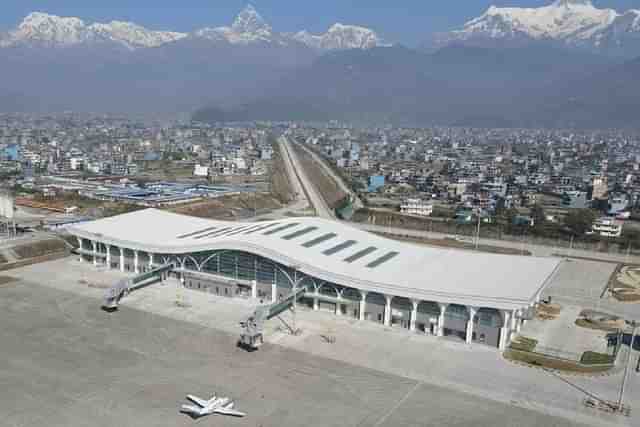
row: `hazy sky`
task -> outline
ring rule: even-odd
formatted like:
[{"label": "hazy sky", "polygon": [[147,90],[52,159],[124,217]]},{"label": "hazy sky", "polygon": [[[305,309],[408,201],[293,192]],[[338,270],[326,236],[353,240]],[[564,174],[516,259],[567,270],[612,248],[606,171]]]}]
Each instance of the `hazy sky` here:
[{"label": "hazy sky", "polygon": [[[295,31],[307,29],[313,32],[321,32],[335,22],[363,25],[373,28],[390,41],[411,45],[418,44],[434,32],[444,31],[458,27],[467,20],[480,14],[492,4],[499,6],[522,6],[535,7],[551,3],[552,0],[348,0],[253,0],[252,3],[265,19],[278,31]],[[89,21],[129,20],[156,29],[187,31],[206,26],[217,26],[230,24],[237,13],[247,4],[246,0],[107,0],[1,0],[0,5],[0,28],[5,30],[15,27],[25,15],[33,11],[40,11],[63,16],[77,16]],[[632,8],[640,8],[640,0],[593,0],[595,6],[616,8],[620,11]]]}]

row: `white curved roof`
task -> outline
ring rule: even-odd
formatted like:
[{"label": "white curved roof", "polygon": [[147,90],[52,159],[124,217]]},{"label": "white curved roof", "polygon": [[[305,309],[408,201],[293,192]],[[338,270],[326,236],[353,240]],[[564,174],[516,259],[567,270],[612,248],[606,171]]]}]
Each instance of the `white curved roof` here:
[{"label": "white curved roof", "polygon": [[80,237],[141,251],[166,254],[179,254],[220,249],[247,251],[266,257],[320,279],[364,290],[423,300],[505,309],[516,309],[530,304],[555,272],[560,263],[559,259],[493,254],[424,246],[387,239],[352,227],[345,223],[310,217],[251,223],[217,221],[186,216],[153,209],[148,209],[131,213],[81,224],[70,229],[71,233]]}]

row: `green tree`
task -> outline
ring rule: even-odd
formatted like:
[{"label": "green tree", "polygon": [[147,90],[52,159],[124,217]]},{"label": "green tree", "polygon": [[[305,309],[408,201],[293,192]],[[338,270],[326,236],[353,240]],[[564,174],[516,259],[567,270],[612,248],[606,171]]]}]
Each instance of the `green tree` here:
[{"label": "green tree", "polygon": [[581,236],[591,229],[591,227],[596,218],[596,213],[589,209],[571,209],[564,219],[564,224],[574,236]]}]

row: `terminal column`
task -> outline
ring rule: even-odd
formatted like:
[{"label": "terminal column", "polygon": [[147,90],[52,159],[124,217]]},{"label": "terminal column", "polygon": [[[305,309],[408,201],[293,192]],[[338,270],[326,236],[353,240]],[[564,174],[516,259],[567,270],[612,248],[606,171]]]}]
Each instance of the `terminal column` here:
[{"label": "terminal column", "polygon": [[449,305],[448,303],[438,303],[440,310],[440,314],[438,319],[438,323],[437,336],[444,336],[444,328],[445,314],[447,309]]},{"label": "terminal column", "polygon": [[272,303],[275,303],[277,300],[277,288],[276,283],[272,283],[272,290],[271,288],[272,294]]},{"label": "terminal column", "polygon": [[412,304],[412,309],[410,323],[410,331],[415,331],[416,329],[417,312],[419,303],[421,301],[417,300],[411,300]]},{"label": "terminal column", "polygon": [[148,252],[149,262],[149,269],[153,271],[154,257],[153,253]]},{"label": "terminal column", "polygon": [[93,262],[94,266],[97,266],[98,262],[97,251],[97,242],[95,241],[91,241],[93,252]]},{"label": "terminal column", "polygon": [[365,321],[366,305],[366,299],[368,292],[366,291],[360,291],[361,295],[361,299],[359,305],[359,320],[363,321],[364,319]]},{"label": "terminal column", "polygon": [[313,309],[314,311],[318,311],[319,309],[319,303],[318,292],[317,287],[314,293],[313,304]]},{"label": "terminal column", "polygon": [[468,344],[472,343],[473,339],[474,321],[476,315],[478,311],[478,308],[470,306],[466,306],[469,314],[469,319],[467,323],[466,330],[466,341]]},{"label": "terminal column", "polygon": [[523,314],[523,310],[521,309],[517,311],[517,316],[518,316],[516,324],[516,332],[520,334],[521,328],[523,325],[523,318],[522,320]]},{"label": "terminal column", "polygon": [[125,271],[125,267],[124,252],[124,248],[120,247],[119,246],[120,256],[120,271],[123,272]]},{"label": "terminal column", "polygon": [[384,325],[386,326],[390,326],[391,324],[391,304],[393,296],[385,295],[386,303],[384,313]]},{"label": "terminal column", "polygon": [[137,275],[139,272],[139,252],[136,250],[134,250],[134,271]]},{"label": "terminal column", "polygon": [[111,246],[109,245],[105,245],[106,251],[106,263],[107,269],[110,269],[111,267]]},{"label": "terminal column", "polygon": [[517,324],[516,326],[517,320],[517,310],[513,310],[511,313],[511,317],[510,336],[510,340],[513,340],[517,332]]},{"label": "terminal column", "polygon": [[508,345],[510,330],[509,326],[510,318],[511,313],[506,310],[501,311],[503,319],[503,325],[500,330],[499,347],[500,350],[505,350],[507,345]]},{"label": "terminal column", "polygon": [[257,282],[256,280],[252,280],[251,285],[251,298],[256,299],[257,297]]},{"label": "terminal column", "polygon": [[78,244],[80,255],[79,259],[81,263],[82,262],[84,261],[82,252],[83,248],[83,239],[79,237],[77,237]]}]

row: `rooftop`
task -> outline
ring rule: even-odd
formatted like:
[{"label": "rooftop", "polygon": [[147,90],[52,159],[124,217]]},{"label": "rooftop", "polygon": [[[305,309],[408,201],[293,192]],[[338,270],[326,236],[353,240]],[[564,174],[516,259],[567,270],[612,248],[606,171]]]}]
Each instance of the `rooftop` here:
[{"label": "rooftop", "polygon": [[321,279],[366,290],[419,299],[507,309],[515,309],[529,304],[546,284],[561,262],[557,259],[494,254],[430,247],[392,240],[351,227],[346,223],[308,217],[253,223],[238,223],[195,218],[153,209],[148,209],[82,224],[71,228],[70,232],[78,236],[128,248],[160,254],[178,254],[223,249],[245,251],[266,257]]}]

